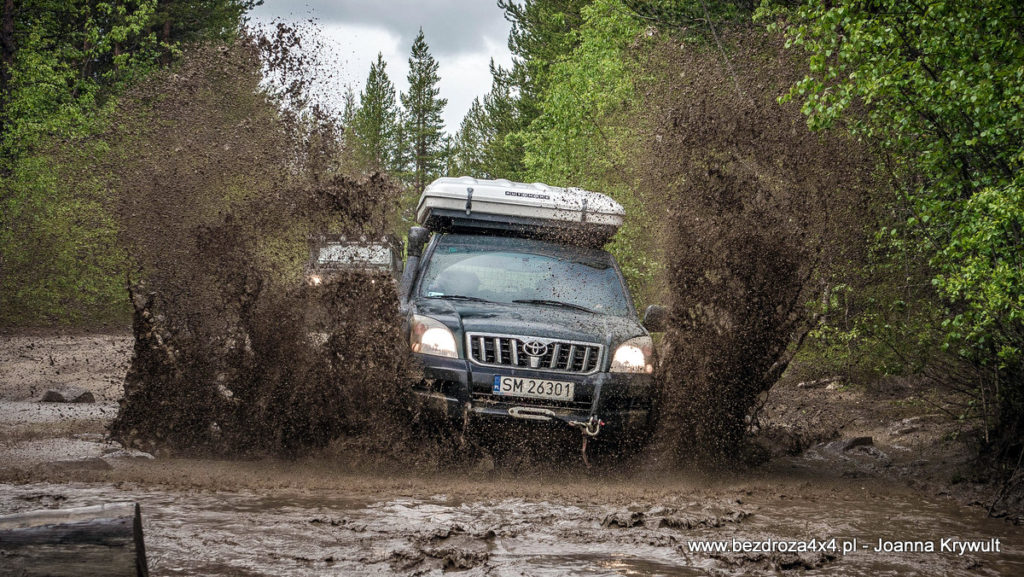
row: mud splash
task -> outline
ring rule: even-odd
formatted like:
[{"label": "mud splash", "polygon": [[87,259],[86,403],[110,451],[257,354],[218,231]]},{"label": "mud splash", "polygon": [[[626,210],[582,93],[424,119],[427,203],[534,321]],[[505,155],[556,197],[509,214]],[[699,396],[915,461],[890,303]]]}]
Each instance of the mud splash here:
[{"label": "mud splash", "polygon": [[858,250],[859,224],[864,221],[857,204],[871,184],[871,160],[855,143],[810,133],[797,106],[781,106],[774,100],[792,81],[796,68],[776,41],[748,30],[730,37],[729,66],[713,48],[666,42],[659,50],[654,68],[667,80],[648,93],[650,158],[643,189],[658,192],[651,201],[665,217],[662,234],[666,264],[664,282],[672,310],[660,372],[659,425],[654,452],[666,462],[697,457],[716,462],[734,460],[745,437],[747,417],[759,397],[779,379],[813,321],[806,304],[819,298],[827,285],[830,268]]},{"label": "mud splash", "polygon": [[[181,450],[228,454],[297,453],[344,438],[369,437],[374,450],[400,445],[417,413],[403,380],[412,368],[401,339],[396,289],[391,278],[356,273],[321,287],[307,286],[302,271],[308,257],[307,239],[324,232],[379,239],[395,215],[401,190],[378,173],[358,180],[339,173],[341,130],[334,118],[314,106],[304,108],[309,54],[295,50],[302,38],[291,28],[279,26],[272,37],[244,37],[229,46],[195,46],[173,71],[156,73],[124,98],[122,119],[112,132],[116,204],[123,242],[139,265],[129,288],[134,314],[135,347],[119,415],[110,428],[114,438],[144,451]],[[264,79],[279,75],[277,91]],[[310,310],[328,311],[315,319]]]}]

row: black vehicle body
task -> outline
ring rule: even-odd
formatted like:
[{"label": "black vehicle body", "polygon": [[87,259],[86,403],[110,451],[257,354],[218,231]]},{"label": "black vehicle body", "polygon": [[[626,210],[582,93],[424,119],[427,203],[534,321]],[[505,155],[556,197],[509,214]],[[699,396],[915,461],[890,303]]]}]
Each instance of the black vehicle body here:
[{"label": "black vehicle body", "polygon": [[[639,372],[611,372],[612,357],[618,347],[629,340],[650,336],[638,317],[618,266],[610,254],[592,246],[576,246],[534,238],[521,238],[517,230],[490,226],[485,230],[434,232],[423,250],[416,246],[430,233],[417,227],[410,233],[409,256],[400,287],[406,335],[412,337],[414,319],[423,316],[441,323],[453,334],[458,358],[413,352],[424,374],[413,389],[427,401],[426,405],[444,413],[457,428],[477,419],[575,427],[594,438],[601,431],[601,438],[643,435],[647,430],[651,411],[652,379],[649,369]],[[431,293],[426,286],[431,263],[456,246],[486,247],[492,244],[505,252],[522,250],[559,259],[580,260],[601,274],[600,282],[609,285],[616,302],[606,310],[586,310],[571,303],[561,305],[554,301],[512,302]],[[501,383],[555,387],[573,383],[572,400],[494,394]],[[589,297],[601,307],[601,295]]]}]

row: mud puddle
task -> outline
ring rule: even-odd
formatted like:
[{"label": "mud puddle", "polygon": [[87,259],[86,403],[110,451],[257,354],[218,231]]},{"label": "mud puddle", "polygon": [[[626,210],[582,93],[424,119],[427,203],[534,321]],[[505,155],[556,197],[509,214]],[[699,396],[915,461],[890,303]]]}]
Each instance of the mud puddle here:
[{"label": "mud puddle", "polygon": [[[282,477],[280,489],[265,479],[259,488],[227,491],[129,483],[0,485],[0,514],[49,507],[74,507],[119,500],[137,500],[142,506],[148,554],[153,575],[425,575],[459,571],[463,575],[737,575],[790,573],[806,575],[1019,575],[1024,573],[1024,535],[1020,529],[945,500],[930,500],[877,480],[831,478],[819,471],[811,481],[805,461],[783,470],[728,482],[570,478],[540,475],[521,478],[505,471],[468,479],[417,477],[397,479],[370,475],[312,479],[308,489]],[[826,543],[812,551],[789,552],[752,550],[769,542],[806,542],[812,539]],[[958,542],[999,543],[999,553],[942,551],[942,539]],[[895,542],[916,542],[921,550],[900,552]],[[725,551],[700,550],[724,543]],[[891,551],[875,551],[881,539]],[[178,462],[184,479],[188,462]],[[196,469],[211,464],[195,461]]]},{"label": "mud puddle", "polygon": [[[960,445],[932,447],[947,431],[938,423],[889,407],[890,401],[851,391],[806,390],[790,385],[777,391],[770,420],[778,426],[808,425],[824,407],[822,431],[835,421],[859,420],[836,439],[811,447],[800,457],[778,457],[758,468],[706,478],[681,469],[654,476],[639,466],[612,466],[586,473],[566,456],[536,464],[448,469],[427,458],[416,470],[383,456],[364,463],[346,451],[317,453],[302,459],[231,460],[174,458],[128,451],[106,440],[117,385],[105,376],[126,365],[125,335],[100,340],[26,337],[0,341],[0,514],[134,499],[141,504],[152,575],[438,575],[449,572],[465,575],[747,575],[756,574],[845,575],[1024,575],[1024,530],[1005,520],[985,518],[986,511],[907,487],[892,470],[906,470],[913,480],[934,469],[952,473]],[[51,404],[37,402],[45,388],[65,386],[69,377],[96,394],[96,404]],[[999,553],[942,551],[942,539],[987,544],[999,538]],[[779,552],[778,542],[803,544],[812,539],[825,542],[822,550]],[[843,450],[850,438],[872,436],[874,443]],[[991,501],[993,489],[981,486],[978,502]],[[896,551],[901,542],[935,551]],[[22,354],[45,360],[18,365]],[[777,545],[772,552],[755,551],[769,541]],[[928,467],[912,467],[916,459],[929,461]],[[79,380],[78,363],[90,366]],[[882,539],[889,551],[873,551]],[[34,388],[25,384],[38,373]],[[842,551],[856,539],[854,551]]]}]

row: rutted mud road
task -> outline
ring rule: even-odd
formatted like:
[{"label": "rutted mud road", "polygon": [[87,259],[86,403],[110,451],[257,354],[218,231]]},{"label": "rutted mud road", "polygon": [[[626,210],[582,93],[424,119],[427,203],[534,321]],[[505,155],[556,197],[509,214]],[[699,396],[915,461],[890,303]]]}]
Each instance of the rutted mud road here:
[{"label": "rutted mud road", "polygon": [[[104,442],[100,434],[116,409],[116,373],[122,369],[132,341],[123,335],[89,335],[70,337],[0,337],[0,514],[41,508],[81,506],[116,500],[141,502],[151,572],[155,575],[415,575],[459,571],[465,575],[740,575],[764,573],[819,575],[1017,575],[1024,574],[1024,531],[1005,520],[986,518],[984,510],[912,489],[881,470],[943,456],[925,451],[903,457],[891,444],[878,446],[890,465],[877,465],[878,455],[843,454],[827,443],[794,457],[784,457],[741,473],[708,477],[686,472],[657,475],[643,473],[643,462],[624,471],[586,471],[534,464],[514,470],[484,467],[454,472],[400,469],[387,463],[357,467],[337,455],[292,461],[216,461],[147,457]],[[722,552],[694,551],[698,544],[822,540],[834,539],[837,548],[798,553]],[[44,404],[36,401],[48,388],[72,385],[95,392],[95,404]],[[941,551],[942,539],[987,543],[999,538],[999,553]],[[935,552],[874,552],[879,540],[932,542]],[[857,550],[844,555],[841,548],[857,539]],[[771,409],[778,415],[788,411],[780,399]],[[855,467],[863,459],[873,459],[873,467]],[[911,438],[900,441],[915,451]]]},{"label": "rutted mud road", "polygon": [[[151,569],[155,575],[288,575],[415,574],[468,568],[468,575],[668,575],[745,574],[799,569],[819,575],[942,574],[1019,575],[1024,567],[1024,540],[1017,531],[946,502],[930,501],[873,481],[842,481],[789,471],[707,487],[701,480],[662,483],[552,477],[544,482],[501,475],[469,481],[443,477],[421,477],[398,483],[375,477],[320,478],[325,487],[310,489],[291,486],[230,491],[127,483],[115,487],[105,483],[57,485],[44,483],[4,486],[4,511],[50,505],[73,506],[129,499],[142,503]],[[850,554],[823,552],[792,554],[730,553],[713,554],[689,552],[690,543],[705,541],[830,538],[859,541],[874,547],[878,539],[986,539],[1000,537],[1002,552],[989,554],[855,552]],[[212,466],[204,463],[179,462],[182,470]]]}]

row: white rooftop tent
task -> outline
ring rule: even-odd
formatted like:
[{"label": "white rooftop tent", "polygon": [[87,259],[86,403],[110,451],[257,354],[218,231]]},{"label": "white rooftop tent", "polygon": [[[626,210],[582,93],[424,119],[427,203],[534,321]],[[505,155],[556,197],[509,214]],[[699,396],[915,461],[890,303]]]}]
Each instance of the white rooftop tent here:
[{"label": "white rooftop tent", "polygon": [[434,231],[472,230],[528,236],[548,236],[554,233],[568,241],[578,232],[580,237],[589,237],[588,244],[603,244],[613,236],[623,222],[625,211],[619,203],[604,194],[576,188],[553,187],[540,183],[519,183],[506,180],[485,180],[468,177],[440,178],[428,185],[422,194],[417,209],[417,222]]}]

